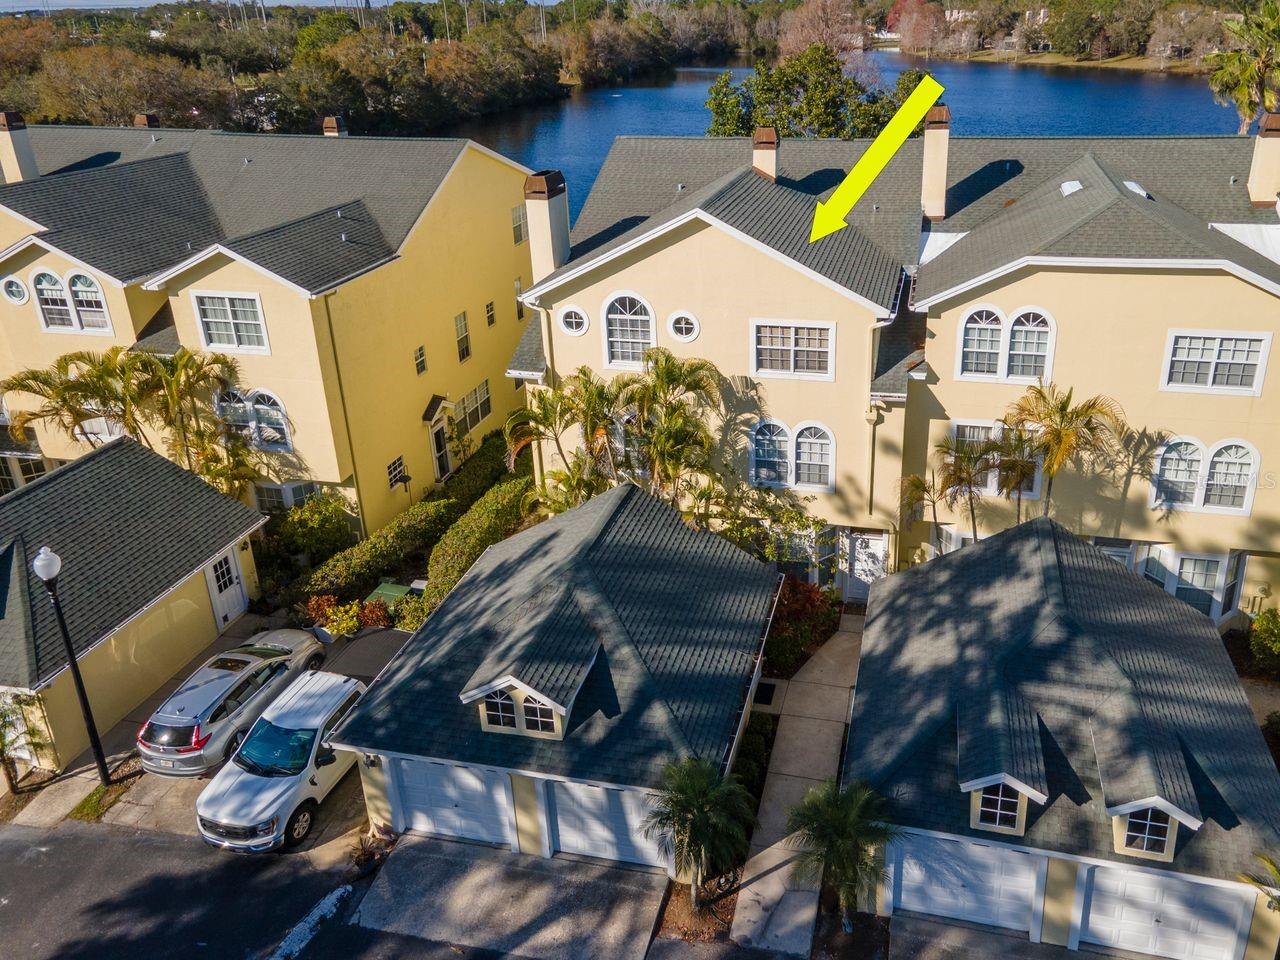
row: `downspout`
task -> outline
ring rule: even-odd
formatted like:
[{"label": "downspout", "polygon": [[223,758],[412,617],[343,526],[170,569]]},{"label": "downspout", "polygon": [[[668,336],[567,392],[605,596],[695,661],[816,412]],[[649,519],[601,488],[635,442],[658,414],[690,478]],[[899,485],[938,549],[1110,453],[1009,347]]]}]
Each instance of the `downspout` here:
[{"label": "downspout", "polygon": [[[544,374],[539,389],[553,389],[554,360],[551,333],[550,310],[541,306],[540,298],[531,298],[525,302],[536,310],[536,321],[541,326],[544,355]],[[538,443],[534,445],[534,479],[537,487],[542,488],[545,483],[545,466],[543,444]],[[530,322],[535,322],[532,317]]]},{"label": "downspout", "polygon": [[347,439],[348,453],[351,461],[352,473],[361,539],[368,537],[366,517],[361,494],[361,486],[358,476],[358,468],[355,456],[349,417],[336,343],[334,328],[330,306],[332,291],[324,294],[323,298],[327,326],[343,418],[343,424]]}]

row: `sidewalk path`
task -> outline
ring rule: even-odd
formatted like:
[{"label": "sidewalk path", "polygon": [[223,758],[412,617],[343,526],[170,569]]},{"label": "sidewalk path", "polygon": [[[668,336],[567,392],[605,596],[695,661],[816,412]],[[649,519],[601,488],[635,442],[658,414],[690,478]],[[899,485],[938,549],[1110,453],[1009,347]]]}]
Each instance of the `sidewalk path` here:
[{"label": "sidewalk path", "polygon": [[739,945],[809,957],[818,901],[817,886],[803,884],[793,876],[792,852],[786,844],[786,822],[789,811],[814,785],[837,776],[853,687],[856,682],[863,616],[843,615],[839,629],[787,684],[758,816],[758,826],[752,838],[752,856],[745,867],[730,936]]}]

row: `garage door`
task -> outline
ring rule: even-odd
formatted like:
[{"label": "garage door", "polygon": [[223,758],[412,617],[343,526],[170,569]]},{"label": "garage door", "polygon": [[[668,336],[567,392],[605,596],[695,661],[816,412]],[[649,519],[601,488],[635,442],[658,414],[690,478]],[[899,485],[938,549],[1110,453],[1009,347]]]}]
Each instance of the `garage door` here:
[{"label": "garage door", "polygon": [[407,829],[498,843],[510,843],[510,832],[505,775],[497,772],[437,762],[397,760],[401,819]]},{"label": "garage door", "polygon": [[1029,932],[1032,925],[1037,883],[1045,858],[1009,849],[930,837],[908,835],[895,843],[893,882],[894,908],[947,917]]},{"label": "garage door", "polygon": [[654,865],[666,865],[657,844],[644,836],[643,825],[649,811],[647,795],[638,791],[602,788],[590,785],[555,781],[551,783],[557,851],[615,860]]},{"label": "garage door", "polygon": [[1156,875],[1112,868],[1092,867],[1088,898],[1081,928],[1081,941],[1182,960],[1232,960],[1241,953],[1242,929],[1246,917],[1251,917],[1251,903],[1241,891]]}]

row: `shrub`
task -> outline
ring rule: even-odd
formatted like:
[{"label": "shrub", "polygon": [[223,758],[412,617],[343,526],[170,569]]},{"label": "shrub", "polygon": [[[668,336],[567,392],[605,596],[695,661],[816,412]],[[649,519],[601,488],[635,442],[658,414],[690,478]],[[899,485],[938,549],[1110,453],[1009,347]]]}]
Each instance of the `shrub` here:
[{"label": "shrub", "polygon": [[765,653],[770,675],[788,679],[805,660],[805,651],[826,641],[839,626],[840,606],[829,592],[820,587],[800,580],[792,575],[786,575],[778,600],[773,622],[765,646]]},{"label": "shrub", "polygon": [[768,714],[753,713],[749,718],[738,747],[732,772],[738,776],[757,804],[762,794],[773,740],[776,728],[776,718]]},{"label": "shrub", "polygon": [[1250,632],[1250,649],[1255,660],[1262,669],[1272,673],[1280,672],[1280,612],[1273,608],[1264,609],[1254,620]]},{"label": "shrub", "polygon": [[306,554],[312,565],[320,564],[338,552],[352,545],[356,538],[352,528],[348,502],[339,494],[325,494],[311,499],[273,518],[274,535],[283,551],[289,554]]},{"label": "shrub", "polygon": [[[508,473],[506,466],[506,442],[501,432],[493,432],[485,437],[476,451],[445,482],[439,497],[456,501],[462,509],[468,508]],[[515,473],[519,475],[528,475],[531,471],[531,457],[526,453],[517,462]]]},{"label": "shrub", "polygon": [[399,629],[411,632],[416,631],[424,622],[429,611],[422,596],[406,596],[397,603],[395,614],[395,626]]},{"label": "shrub", "polygon": [[335,637],[347,637],[354,636],[360,628],[360,618],[361,606],[358,600],[334,607],[330,612],[324,626]]},{"label": "shrub", "polygon": [[530,477],[519,477],[493,486],[455,523],[444,534],[433,549],[427,571],[428,595],[439,590],[441,598],[457,583],[486,548],[508,537],[518,529],[523,519],[521,506],[524,496],[533,485]]},{"label": "shrub", "polygon": [[338,604],[337,596],[330,594],[312,596],[306,603],[306,612],[308,620],[313,623],[322,626],[327,622],[330,615]]},{"label": "shrub", "polygon": [[391,613],[385,602],[380,599],[374,599],[363,604],[360,609],[358,620],[360,628],[383,628],[390,627],[392,623]]}]

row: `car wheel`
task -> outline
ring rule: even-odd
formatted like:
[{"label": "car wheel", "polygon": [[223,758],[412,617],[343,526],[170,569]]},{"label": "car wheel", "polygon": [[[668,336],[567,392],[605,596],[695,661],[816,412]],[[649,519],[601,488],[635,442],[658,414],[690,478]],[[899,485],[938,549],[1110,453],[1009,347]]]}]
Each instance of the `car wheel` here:
[{"label": "car wheel", "polygon": [[232,756],[243,742],[245,738],[245,731],[237,731],[231,737],[225,750],[223,759],[224,763],[230,761]]},{"label": "car wheel", "polygon": [[306,671],[311,671],[318,670],[325,660],[325,656],[321,653],[316,653],[309,658],[306,662],[305,667]]},{"label": "car wheel", "polygon": [[314,801],[307,800],[294,811],[286,825],[284,841],[286,847],[294,847],[303,842],[310,833],[313,827],[317,811],[317,807]]}]

